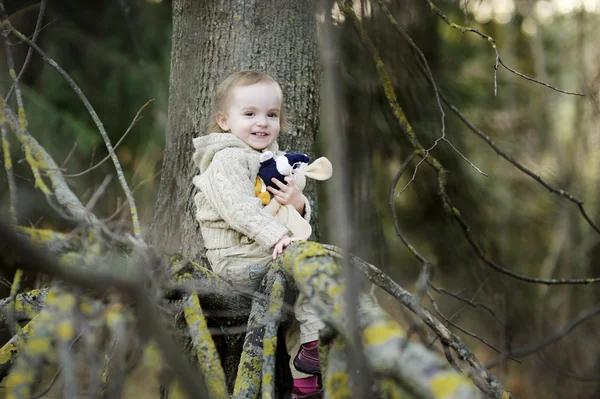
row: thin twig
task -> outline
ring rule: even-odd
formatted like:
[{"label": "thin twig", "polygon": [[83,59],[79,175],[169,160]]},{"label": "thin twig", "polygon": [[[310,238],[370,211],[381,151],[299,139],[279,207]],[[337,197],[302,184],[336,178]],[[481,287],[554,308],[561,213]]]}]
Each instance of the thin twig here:
[{"label": "thin twig", "polygon": [[446,358],[452,367],[458,372],[462,374],[464,374],[463,370],[461,369],[454,359],[449,346],[446,344],[442,343],[443,350]]},{"label": "thin twig", "polygon": [[[398,23],[382,0],[377,0],[377,2],[389,21],[405,40],[417,55],[426,70],[426,75],[434,91],[436,101],[441,117],[441,135],[426,152],[425,157],[435,148],[440,141],[446,142],[459,156],[480,173],[487,177],[488,175],[482,171],[456,148],[446,137],[446,116],[439,95],[439,90],[425,56],[420,49],[411,38]],[[419,166],[418,164],[415,169],[412,181],[413,181]]]},{"label": "thin twig", "polygon": [[461,327],[452,321],[441,312],[436,302],[432,296],[428,291],[427,294],[428,297],[433,306],[435,313],[439,316],[446,321],[447,324],[452,326],[456,328],[460,331],[476,339],[482,343],[498,353],[503,355],[515,361],[520,363],[518,360],[512,357],[498,349],[496,347],[489,343],[484,339],[473,333],[472,333],[465,329]]},{"label": "thin twig", "polygon": [[[416,298],[418,307],[422,307],[423,297],[427,290],[427,286],[432,276],[433,271],[431,263],[425,262],[422,267],[415,285],[415,292],[414,297]],[[423,323],[421,318],[418,316],[408,330],[403,341],[401,345],[402,350],[404,350],[413,332],[417,331],[421,329]]]},{"label": "thin twig", "polygon": [[[112,151],[116,151],[118,147],[128,135],[132,128],[138,121],[143,118],[139,115],[144,109],[148,105],[156,99],[151,99],[145,103],[138,111],[133,120],[126,131],[123,135],[115,145]],[[86,174],[97,168],[110,158],[111,158],[111,153],[95,165],[91,166],[87,169],[81,172],[73,174],[66,174],[63,176],[70,177],[78,177]]]},{"label": "thin twig", "polygon": [[3,24],[5,28],[13,35],[22,40],[30,46],[51,66],[64,78],[80,99],[91,116],[95,123],[105,143],[107,149],[113,161],[119,181],[125,193],[129,203],[132,218],[134,234],[138,240],[144,240],[141,236],[141,230],[134,199],[126,180],[119,161],[113,149],[113,147],[101,121],[91,104],[74,80],[51,58],[38,46],[11,25],[2,2],[0,2],[0,12],[2,12]]},{"label": "thin twig", "polygon": [[[9,101],[13,92],[16,88],[16,82],[20,81],[21,78],[25,72],[31,60],[33,52],[33,48],[29,48],[24,62],[20,71],[8,92],[5,98],[7,102]],[[31,39],[32,42],[36,42],[37,39],[42,29],[42,24],[44,16],[46,5],[46,0],[40,0],[40,8],[36,24],[33,35]]]},{"label": "thin twig", "polygon": [[440,93],[441,97],[444,102],[469,129],[483,140],[500,156],[516,167],[516,168],[536,181],[545,188],[551,192],[560,196],[577,205],[581,213],[593,229],[600,234],[600,227],[591,220],[583,207],[584,201],[575,197],[570,193],[562,189],[553,186],[537,175],[520,163],[511,155],[500,149],[490,137],[468,120],[464,114],[456,107],[447,100],[443,93]]},{"label": "thin twig", "polygon": [[412,152],[410,156],[404,161],[394,179],[390,188],[388,204],[390,207],[394,223],[396,234],[404,244],[411,252],[420,261],[424,264],[430,262],[423,256],[422,256],[403,234],[400,228],[398,218],[396,212],[394,198],[395,188],[398,182],[406,169],[410,163],[414,158],[416,156],[416,152]]},{"label": "thin twig", "polygon": [[76,140],[67,156],[63,162],[61,166],[61,170],[63,170],[73,154],[74,154],[76,148],[78,144]]},{"label": "thin twig", "polygon": [[[509,355],[514,357],[521,358],[534,354],[557,342],[563,338],[575,328],[586,321],[600,315],[600,304],[593,307],[582,312],[560,329],[549,336],[540,343],[535,345],[510,351]],[[490,368],[494,367],[503,362],[504,356],[498,358],[493,360],[486,365],[486,367]]]},{"label": "thin twig", "polygon": [[94,207],[97,201],[104,192],[111,181],[112,179],[112,175],[107,175],[96,191],[94,193],[86,205],[86,210],[91,211]]},{"label": "thin twig", "polygon": [[438,183],[438,194],[442,200],[444,209],[448,214],[453,216],[460,225],[467,240],[475,250],[478,256],[489,266],[500,273],[505,274],[522,281],[533,283],[552,285],[579,284],[587,284],[600,282],[600,278],[550,280],[534,278],[518,274],[503,267],[488,259],[475,240],[468,225],[458,209],[454,206],[447,192],[446,185],[448,172],[440,162],[428,152],[426,157],[426,151],[419,141],[412,127],[397,100],[389,74],[385,65],[382,60],[380,55],[371,38],[367,34],[360,20],[348,0],[337,0],[340,10],[353,23],[362,42],[370,52],[377,67],[377,71],[387,99],[394,115],[405,133],[409,142],[414,149],[416,154],[422,157],[424,161],[436,171]]},{"label": "thin twig", "polygon": [[496,72],[498,68],[498,64],[500,64],[509,71],[523,78],[562,93],[570,95],[580,96],[584,97],[584,94],[566,91],[557,88],[553,86],[523,74],[507,66],[502,60],[496,45],[496,40],[490,36],[476,29],[459,25],[453,22],[445,15],[439,9],[431,0],[425,0],[430,6],[433,11],[448,25],[452,28],[459,30],[463,33],[467,32],[471,32],[481,37],[490,43],[496,55],[496,61],[494,66],[495,76],[494,80],[495,86],[494,91],[497,96],[497,83]]},{"label": "thin twig", "polygon": [[463,302],[466,303],[475,308],[481,307],[485,310],[494,318],[496,322],[502,325],[502,323],[491,309],[485,305],[481,303],[477,302],[473,302],[473,298],[469,300],[464,298],[457,294],[451,292],[445,289],[437,287],[431,283],[429,283],[429,287],[431,287],[435,292],[439,293],[443,293]]},{"label": "thin twig", "polygon": [[[107,218],[102,221],[105,223],[112,221],[124,208],[128,204],[125,202],[119,205],[120,198],[117,198],[117,208],[115,212]],[[159,171],[152,176],[140,182],[133,188],[132,192],[134,193],[145,184],[150,181],[154,180],[157,176],[161,174],[161,171]]]}]

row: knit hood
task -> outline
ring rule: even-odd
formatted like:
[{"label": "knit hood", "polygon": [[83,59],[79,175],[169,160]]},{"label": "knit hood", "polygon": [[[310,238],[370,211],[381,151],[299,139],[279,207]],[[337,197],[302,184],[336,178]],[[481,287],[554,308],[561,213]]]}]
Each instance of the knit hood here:
[{"label": "knit hood", "polygon": [[[199,137],[193,139],[195,151],[193,155],[193,163],[199,168],[201,173],[205,172],[212,161],[215,154],[221,150],[227,148],[237,148],[246,149],[250,151],[256,151],[239,138],[230,133],[211,133],[206,135]],[[276,153],[279,148],[276,141],[262,151],[268,150]]]}]

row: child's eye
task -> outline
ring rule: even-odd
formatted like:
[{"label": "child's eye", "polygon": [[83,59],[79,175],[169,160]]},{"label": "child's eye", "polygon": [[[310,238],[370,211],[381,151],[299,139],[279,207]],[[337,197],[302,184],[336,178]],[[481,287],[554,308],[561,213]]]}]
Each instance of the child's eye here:
[{"label": "child's eye", "polygon": [[271,117],[276,118],[279,116],[275,113],[269,113],[268,116]]},{"label": "child's eye", "polygon": [[249,111],[247,112],[245,112],[244,115],[247,116],[254,116],[254,113]]}]

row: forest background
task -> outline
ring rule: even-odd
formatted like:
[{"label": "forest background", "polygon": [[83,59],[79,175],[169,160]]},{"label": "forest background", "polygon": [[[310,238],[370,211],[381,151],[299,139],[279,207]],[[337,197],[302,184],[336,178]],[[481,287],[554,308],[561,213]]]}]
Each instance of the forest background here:
[{"label": "forest background", "polygon": [[[586,212],[595,223],[600,223],[599,177],[600,0],[501,0],[439,1],[435,3],[450,20],[491,35],[505,64],[524,74],[561,89],[586,96],[566,95],[500,68],[495,73],[496,54],[491,43],[474,33],[455,30],[434,13],[426,0],[386,1],[396,19],[424,53],[437,84],[448,100],[503,150],[543,179],[585,201]],[[567,332],[564,337],[515,361],[505,359],[491,370],[515,397],[591,398],[600,396],[600,348],[597,344],[600,321],[593,318],[600,298],[596,285],[545,286],[522,282],[492,270],[479,260],[460,229],[441,207],[433,172],[414,163],[397,184],[392,197],[398,223],[415,248],[437,266],[432,284],[489,307],[470,307],[450,296],[430,290],[442,312],[455,323],[506,353],[536,346],[558,332]],[[152,221],[166,133],[171,33],[171,2],[156,0],[85,1],[63,0],[49,3],[38,43],[80,86],[100,116],[113,144],[123,136],[141,106],[153,99],[116,151],[135,196],[142,226],[148,227]],[[544,278],[575,278],[600,276],[600,238],[572,202],[552,193],[498,155],[446,108],[445,131],[449,143],[441,140],[431,152],[449,169],[447,189],[487,256],[516,273]],[[379,267],[412,292],[422,265],[396,236],[396,226],[389,207],[390,189],[394,177],[410,153],[388,104],[373,63],[345,18],[337,15],[343,61],[342,80],[351,153],[348,162],[353,190],[351,213],[362,243],[353,252]],[[108,154],[86,110],[64,80],[40,59],[34,56],[20,84],[28,114],[29,130],[70,175],[86,169]],[[356,7],[390,71],[398,100],[427,149],[442,135],[441,115],[433,91],[418,67],[417,56],[389,23],[375,1],[361,1]],[[23,155],[14,157],[19,196],[19,224],[59,230],[67,224],[56,215],[35,188],[27,163],[18,161]],[[130,229],[127,206],[117,179],[112,179],[95,205],[94,212],[115,228]],[[71,188],[85,203],[113,171],[109,162],[80,177],[68,177]],[[33,32],[38,10],[34,1],[6,2],[12,23],[23,32]],[[331,242],[334,204],[325,202],[322,194],[319,211],[321,242]],[[451,326],[485,364],[501,356],[479,340]],[[409,329],[415,320],[404,308],[380,295],[381,305]],[[6,175],[0,174],[0,199],[3,212],[10,206]],[[5,62],[0,62],[0,90],[4,95],[11,85]],[[28,48],[21,43],[13,48],[18,66],[24,59]],[[329,154],[321,135],[319,154]],[[0,285],[0,299],[8,296],[8,288]],[[318,184],[323,195],[330,182]],[[19,148],[18,142],[11,139],[12,148]]]}]

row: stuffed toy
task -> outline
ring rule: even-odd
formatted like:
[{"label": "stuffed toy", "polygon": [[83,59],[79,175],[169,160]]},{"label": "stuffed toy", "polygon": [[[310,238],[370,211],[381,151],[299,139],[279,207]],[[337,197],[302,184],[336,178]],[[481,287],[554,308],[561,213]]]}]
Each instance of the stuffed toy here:
[{"label": "stuffed toy", "polygon": [[292,205],[282,206],[275,199],[271,199],[270,193],[266,190],[267,185],[279,189],[271,178],[275,178],[284,183],[285,176],[292,176],[297,187],[302,191],[306,185],[306,177],[318,180],[328,180],[332,175],[332,166],[329,160],[324,157],[319,158],[309,165],[310,159],[306,154],[285,154],[275,157],[271,151],[266,151],[261,154],[260,159],[261,164],[256,181],[255,190],[257,197],[261,199],[266,211],[274,216],[277,220],[288,228],[294,237],[307,240],[312,231],[310,225],[297,211]]}]

